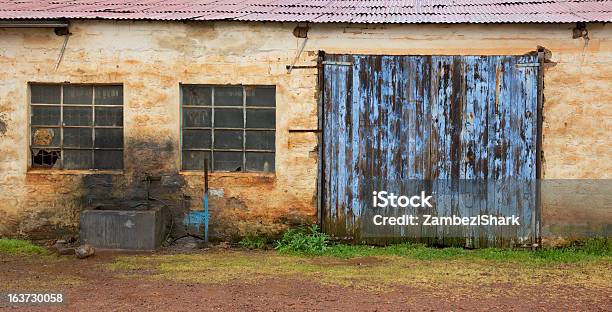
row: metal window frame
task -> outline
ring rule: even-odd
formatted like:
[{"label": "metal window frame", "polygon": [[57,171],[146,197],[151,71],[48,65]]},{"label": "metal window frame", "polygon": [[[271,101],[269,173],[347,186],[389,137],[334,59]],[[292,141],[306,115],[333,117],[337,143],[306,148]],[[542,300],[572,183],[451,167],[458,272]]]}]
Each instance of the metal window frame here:
[{"label": "metal window frame", "polygon": [[[225,170],[215,170],[215,152],[242,152],[242,170],[239,172],[265,172],[257,170],[247,170],[246,153],[272,153],[276,159],[276,143],[274,149],[250,149],[246,148],[246,133],[262,131],[269,132],[273,132],[276,141],[276,125],[272,128],[247,128],[247,110],[268,110],[276,112],[276,102],[274,106],[246,106],[247,94],[246,92],[248,87],[274,87],[276,97],[276,85],[244,85],[240,84],[236,85],[202,84],[180,84],[180,118],[181,122],[180,131],[180,159],[181,171],[202,171],[198,169],[186,169],[183,165],[183,152],[198,151],[211,154],[209,164],[211,172],[230,172]],[[211,88],[211,105],[184,105],[184,88],[189,86],[206,87]],[[243,120],[242,127],[215,127],[215,109],[236,109],[242,110]],[[183,108],[200,109],[211,109],[211,122],[209,127],[186,127],[183,122],[185,113]],[[219,148],[215,147],[215,130],[242,131],[242,149],[230,148]],[[210,148],[184,148],[184,130],[210,130]],[[221,87],[240,87],[242,91],[242,105],[216,105],[216,89]],[[275,172],[276,164],[269,172]]]},{"label": "metal window frame", "polygon": [[[29,82],[29,88],[35,85],[60,86],[60,104],[38,103],[32,103],[31,92],[30,93],[29,103],[30,111],[32,107],[60,107],[60,120],[59,125],[32,125],[32,114],[30,114],[30,149],[44,149],[45,147],[34,146],[32,140],[32,129],[37,128],[58,128],[60,131],[60,141],[59,146],[48,147],[48,150],[60,151],[59,167],[46,168],[35,166],[30,162],[30,168],[37,169],[64,170],[108,170],[95,167],[95,151],[121,151],[123,156],[124,147],[117,148],[95,147],[95,137],[96,129],[121,129],[123,134],[123,120],[121,126],[96,126],[95,112],[96,108],[101,107],[116,108],[121,110],[121,114],[124,115],[124,101],[123,97],[120,105],[115,105],[105,104],[97,105],[95,102],[97,86],[115,86],[123,88],[123,84],[82,84],[60,83],[45,83]],[[64,129],[91,129],[91,134],[92,138],[91,147],[64,147]],[[90,87],[92,90],[91,104],[64,104],[64,87],[71,86]],[[64,108],[74,107],[91,108],[92,117],[89,125],[84,126],[80,125],[65,125],[64,118]],[[65,150],[72,151],[91,151],[91,162],[89,168],[71,169],[65,169],[64,162]],[[123,170],[124,166],[123,161],[121,168],[110,170]]]}]

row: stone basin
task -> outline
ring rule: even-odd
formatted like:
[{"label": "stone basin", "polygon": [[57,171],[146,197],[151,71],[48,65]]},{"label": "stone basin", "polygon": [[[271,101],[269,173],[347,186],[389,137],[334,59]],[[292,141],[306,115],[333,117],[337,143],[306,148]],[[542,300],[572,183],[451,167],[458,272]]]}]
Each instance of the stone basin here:
[{"label": "stone basin", "polygon": [[170,219],[170,215],[167,207],[163,205],[147,203],[131,209],[123,209],[126,207],[107,207],[82,211],[80,217],[80,239],[82,244],[89,244],[95,247],[105,249],[138,250],[154,250],[160,247],[166,236]]}]

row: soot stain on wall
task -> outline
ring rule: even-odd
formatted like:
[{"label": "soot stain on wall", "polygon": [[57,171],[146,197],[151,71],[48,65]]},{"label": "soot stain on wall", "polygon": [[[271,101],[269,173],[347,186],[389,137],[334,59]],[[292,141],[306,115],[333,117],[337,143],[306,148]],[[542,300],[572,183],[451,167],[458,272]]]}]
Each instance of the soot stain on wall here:
[{"label": "soot stain on wall", "polygon": [[189,209],[188,197],[183,192],[183,188],[186,184],[183,176],[179,174],[178,170],[169,164],[173,163],[171,159],[175,149],[171,141],[156,142],[152,140],[138,139],[131,139],[124,152],[125,166],[125,174],[94,174],[84,176],[81,183],[82,194],[80,200],[80,205],[83,209],[144,210],[160,205],[167,206],[174,222],[172,227],[174,232],[181,232],[180,221]]}]

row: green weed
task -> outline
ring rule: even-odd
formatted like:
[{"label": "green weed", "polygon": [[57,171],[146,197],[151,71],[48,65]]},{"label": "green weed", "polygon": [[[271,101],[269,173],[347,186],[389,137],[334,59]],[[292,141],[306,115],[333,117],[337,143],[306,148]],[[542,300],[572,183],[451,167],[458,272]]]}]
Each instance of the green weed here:
[{"label": "green weed", "polygon": [[320,255],[328,251],[329,236],[327,234],[320,232],[317,225],[313,225],[307,228],[301,227],[293,229],[290,229],[284,233],[282,237],[275,244],[275,249],[282,253],[292,253],[312,255]]}]

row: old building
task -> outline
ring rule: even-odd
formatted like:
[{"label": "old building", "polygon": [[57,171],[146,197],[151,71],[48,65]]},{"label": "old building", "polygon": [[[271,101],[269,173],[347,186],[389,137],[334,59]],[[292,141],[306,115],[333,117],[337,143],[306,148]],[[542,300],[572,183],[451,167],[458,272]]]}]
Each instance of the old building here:
[{"label": "old building", "polygon": [[[390,96],[375,83],[390,83],[390,90],[405,90],[404,105],[448,97],[449,103],[418,108],[408,120],[423,120],[431,136],[443,137],[432,129],[447,117],[449,140],[429,167],[414,170],[431,178],[448,168],[449,177],[470,178],[468,171],[489,175],[469,158],[481,157],[485,164],[499,150],[500,162],[528,177],[550,180],[589,179],[592,189],[610,188],[603,181],[612,177],[612,66],[612,1],[393,1],[386,3],[375,1],[142,1],[59,1],[1,1],[0,11],[0,235],[48,238],[78,231],[80,210],[106,206],[133,207],[149,195],[170,205],[177,221],[188,211],[202,209],[204,157],[210,160],[211,235],[226,240],[252,233],[278,234],[290,225],[321,221],[329,233],[351,236],[359,224],[359,212],[330,199],[345,187],[343,180],[360,161],[387,147],[349,140],[369,131],[360,120],[347,119],[350,111],[335,108],[340,100],[359,106],[359,99],[377,98],[382,108]],[[540,199],[541,214],[532,212],[545,237],[609,233],[612,216],[609,197],[599,190],[596,200],[580,183],[575,192],[545,192]],[[476,89],[496,97],[506,90],[507,117],[526,127],[495,139],[468,131],[463,120],[504,119],[503,112],[474,117],[475,111],[464,110],[470,97],[478,98]],[[412,133],[404,143],[412,151],[397,152],[395,162],[410,164],[404,155],[420,155],[420,148],[443,145]],[[370,149],[348,156],[339,148],[353,145]],[[481,155],[461,148],[467,139],[471,148],[481,147]],[[503,103],[492,98],[487,105]],[[452,120],[454,108],[460,119]],[[597,204],[581,205],[587,199]],[[504,85],[506,79],[517,85]]]}]

